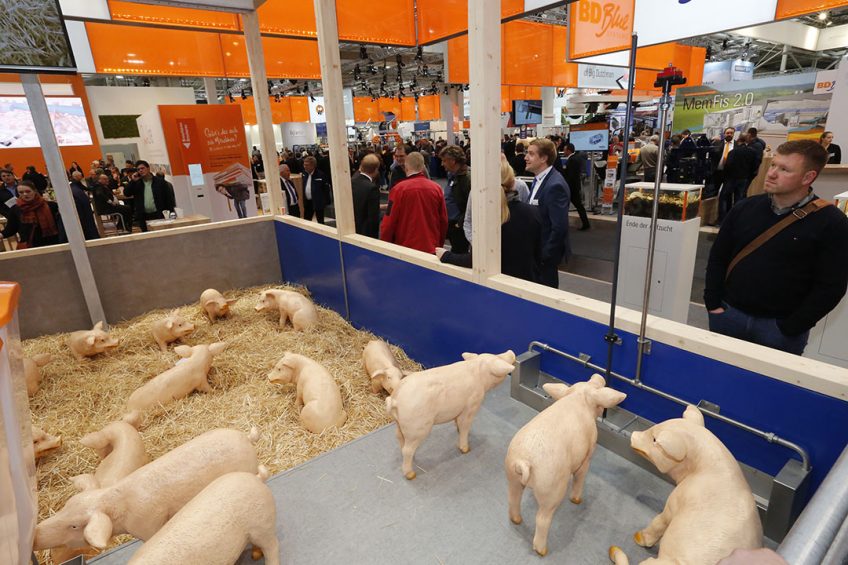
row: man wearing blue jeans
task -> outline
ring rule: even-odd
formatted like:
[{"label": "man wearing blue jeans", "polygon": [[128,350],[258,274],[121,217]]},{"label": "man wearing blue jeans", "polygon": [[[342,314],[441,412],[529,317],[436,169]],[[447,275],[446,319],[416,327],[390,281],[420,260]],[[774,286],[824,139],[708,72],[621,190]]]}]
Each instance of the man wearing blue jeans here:
[{"label": "man wearing blue jeans", "polygon": [[[810,329],[840,302],[848,286],[848,217],[834,206],[807,205],[816,200],[811,186],[827,162],[827,152],[811,139],[786,142],[778,148],[765,180],[765,193],[742,200],[730,210],[712,247],[707,267],[704,297],[712,331],[800,355],[806,346]],[[797,220],[777,232],[730,268],[735,257],[759,236],[786,218],[792,213]]]}]

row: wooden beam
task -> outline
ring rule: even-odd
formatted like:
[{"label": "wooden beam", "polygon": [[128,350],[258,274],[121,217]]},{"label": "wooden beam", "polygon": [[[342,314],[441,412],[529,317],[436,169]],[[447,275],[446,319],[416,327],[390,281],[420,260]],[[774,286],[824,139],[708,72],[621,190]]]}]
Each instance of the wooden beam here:
[{"label": "wooden beam", "polygon": [[336,224],[339,236],[355,233],[355,224],[353,212],[350,165],[349,161],[343,97],[343,88],[335,0],[314,0],[319,48],[319,53],[329,149],[331,165]]},{"label": "wooden beam", "polygon": [[277,155],[269,93],[267,83],[267,76],[261,37],[259,27],[258,15],[255,11],[241,14],[251,78],[251,83],[256,113],[260,142],[260,150],[262,154],[266,180],[266,188],[270,197],[271,210],[273,214],[286,214],[287,210],[280,183],[278,179],[279,160]]},{"label": "wooden beam", "polygon": [[472,232],[473,280],[483,285],[489,277],[501,274],[501,202],[503,190],[500,181],[500,114],[501,42],[499,9],[492,10],[491,2],[484,0],[469,0],[469,42],[471,118],[472,159],[473,169],[471,175],[471,202],[473,214]]}]

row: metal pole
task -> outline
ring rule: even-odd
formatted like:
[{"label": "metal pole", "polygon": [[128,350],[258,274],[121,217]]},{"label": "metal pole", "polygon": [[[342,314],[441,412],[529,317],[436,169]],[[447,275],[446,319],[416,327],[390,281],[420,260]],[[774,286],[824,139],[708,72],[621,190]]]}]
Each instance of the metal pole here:
[{"label": "metal pole", "polygon": [[671,102],[671,83],[667,82],[663,84],[663,94],[659,103],[661,124],[660,143],[653,194],[653,202],[647,256],[647,262],[644,286],[639,337],[637,341],[638,345],[635,378],[636,382],[641,382],[643,357],[650,343],[645,337],[648,311],[651,292],[652,274],[656,241],[656,231],[658,216],[660,187],[662,180],[662,173],[664,162],[663,144],[667,129],[667,120],[668,112]]},{"label": "metal pole", "polygon": [[[633,111],[632,107],[635,78],[636,55],[638,40],[638,36],[635,32],[632,36],[631,45],[625,121],[623,133],[624,137],[624,149],[621,163],[617,218],[616,238],[612,284],[609,326],[608,331],[604,338],[607,343],[607,359],[605,372],[608,377],[611,371],[614,346],[621,341],[615,330],[615,314],[617,299],[618,277],[620,262],[625,187],[627,174],[629,139]],[[594,179],[594,164],[592,170]]]},{"label": "metal pole", "polygon": [[67,179],[67,174],[40,83],[36,74],[27,74],[21,73],[21,80],[51,181],[53,185],[63,224],[70,246],[72,256],[92,325],[100,321],[107,322],[85,245],[85,239]]}]

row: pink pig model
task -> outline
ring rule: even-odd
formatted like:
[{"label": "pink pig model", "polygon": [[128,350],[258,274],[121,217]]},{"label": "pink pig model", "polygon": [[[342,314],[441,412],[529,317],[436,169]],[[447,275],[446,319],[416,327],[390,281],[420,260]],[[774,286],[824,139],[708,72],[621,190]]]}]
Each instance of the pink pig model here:
[{"label": "pink pig model", "polygon": [[287,351],[268,375],[269,382],[283,384],[296,383],[296,406],[300,413],[301,422],[307,430],[313,433],[320,433],[331,426],[341,427],[347,419],[347,414],[344,410],[340,390],[332,376],[322,365],[307,357]]},{"label": "pink pig model", "polygon": [[285,326],[287,320],[291,320],[293,328],[297,331],[304,331],[316,325],[318,320],[317,309],[309,298],[297,292],[285,290],[271,289],[259,293],[259,301],[255,308],[256,312],[269,311],[276,311],[279,315],[279,324],[281,328]]},{"label": "pink pig model", "polygon": [[397,422],[396,432],[403,456],[402,469],[406,478],[412,481],[416,476],[413,467],[413,457],[419,445],[428,437],[433,425],[455,421],[459,435],[458,447],[463,454],[469,451],[468,436],[472,422],[482,403],[485,393],[501,383],[514,368],[515,356],[511,350],[498,355],[463,353],[463,361],[411,374],[401,380],[394,392],[386,400],[387,411]]},{"label": "pink pig model", "polygon": [[83,474],[72,478],[72,482],[81,490],[108,487],[113,485],[123,478],[149,462],[141,436],[135,427],[125,422],[119,421],[110,423],[100,430],[83,436],[80,440],[81,444],[96,451],[102,460],[93,474]]},{"label": "pink pig model", "polygon": [[167,352],[167,347],[169,343],[179,340],[193,332],[195,329],[195,325],[179,315],[179,311],[175,309],[169,313],[166,317],[153,322],[151,326],[151,332],[155,341],[162,352]]},{"label": "pink pig model", "polygon": [[128,565],[179,565],[193,563],[208,565],[230,565],[235,564],[248,543],[253,546],[253,558],[257,559],[264,554],[266,565],[279,565],[279,545],[276,535],[276,511],[274,498],[269,488],[255,475],[243,472],[225,474],[212,482],[190,501],[132,556]]},{"label": "pink pig model", "polygon": [[33,425],[31,429],[34,452],[34,456],[36,460],[47,454],[47,453],[59,448],[62,444],[62,440],[61,436],[53,436],[48,434],[38,427]]},{"label": "pink pig model", "polygon": [[544,389],[556,402],[541,412],[517,432],[510,444],[505,461],[506,474],[509,486],[509,516],[516,525],[522,522],[520,507],[524,487],[531,487],[538,504],[533,548],[541,556],[547,555],[547,537],[552,518],[565,495],[569,481],[573,476],[570,501],[581,504],[584,482],[596,444],[597,436],[596,419],[602,411],[623,401],[627,395],[605,386],[604,378],[596,374],[587,382],[577,383],[570,387],[561,383],[548,383],[543,385]]},{"label": "pink pig model", "polygon": [[379,340],[371,340],[363,350],[363,364],[366,372],[371,380],[371,391],[376,394],[384,388],[390,395],[404,376],[395,358],[387,344]]},{"label": "pink pig model", "polygon": [[194,346],[180,345],[173,349],[182,359],[177,362],[175,366],[155,377],[134,391],[127,402],[127,413],[122,419],[136,427],[140,424],[144,411],[159,405],[165,405],[189,395],[192,391],[211,392],[211,388],[207,380],[213,357],[223,352],[226,347],[226,342],[217,342],[210,345],[200,345]]},{"label": "pink pig model", "polygon": [[48,354],[39,354],[32,357],[23,357],[23,364],[28,396],[33,397],[40,388],[41,378],[40,368],[46,365],[52,361],[52,355]]},{"label": "pink pig model", "polygon": [[[653,463],[659,471],[669,475],[677,485],[669,497],[662,513],[655,517],[647,527],[633,535],[636,543],[645,547],[652,547],[661,539],[658,558],[646,560],[641,563],[712,565],[731,554],[736,549],[754,549],[762,547],[762,527],[753,495],[736,460],[718,438],[705,428],[703,416],[697,408],[688,406],[681,419],[672,419],[656,425],[643,432],[634,432],[631,437],[631,448]],[[628,559],[619,547],[610,547],[609,555],[616,565],[628,565]]]},{"label": "pink pig model", "polygon": [[69,347],[73,355],[78,361],[82,361],[86,358],[105,352],[118,346],[118,340],[112,337],[103,330],[103,321],[96,323],[91,330],[84,330],[71,333],[67,341]]},{"label": "pink pig model", "polygon": [[253,444],[258,438],[258,433],[254,428],[249,436],[239,431],[230,429],[217,429],[202,434],[143,466],[110,487],[87,490],[72,496],[62,509],[36,526],[34,546],[35,551],[61,546],[78,547],[86,545],[101,549],[107,546],[112,536],[127,533],[142,540],[149,539],[190,500],[215,479],[228,473],[240,471],[267,474],[267,470],[258,464]]},{"label": "pink pig model", "polygon": [[218,291],[214,289],[207,289],[200,295],[200,305],[203,312],[207,317],[211,324],[215,322],[217,318],[226,317],[229,313],[230,305],[236,302],[236,299],[225,299],[223,295]]}]

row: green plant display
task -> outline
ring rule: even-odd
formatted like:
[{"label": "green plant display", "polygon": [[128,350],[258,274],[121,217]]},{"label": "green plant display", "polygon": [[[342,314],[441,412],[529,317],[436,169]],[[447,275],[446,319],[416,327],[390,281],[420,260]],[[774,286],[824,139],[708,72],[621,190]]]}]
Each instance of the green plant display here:
[{"label": "green plant display", "polygon": [[141,137],[136,120],[140,115],[100,115],[99,118],[104,138],[110,139],[117,138],[128,138]]}]

